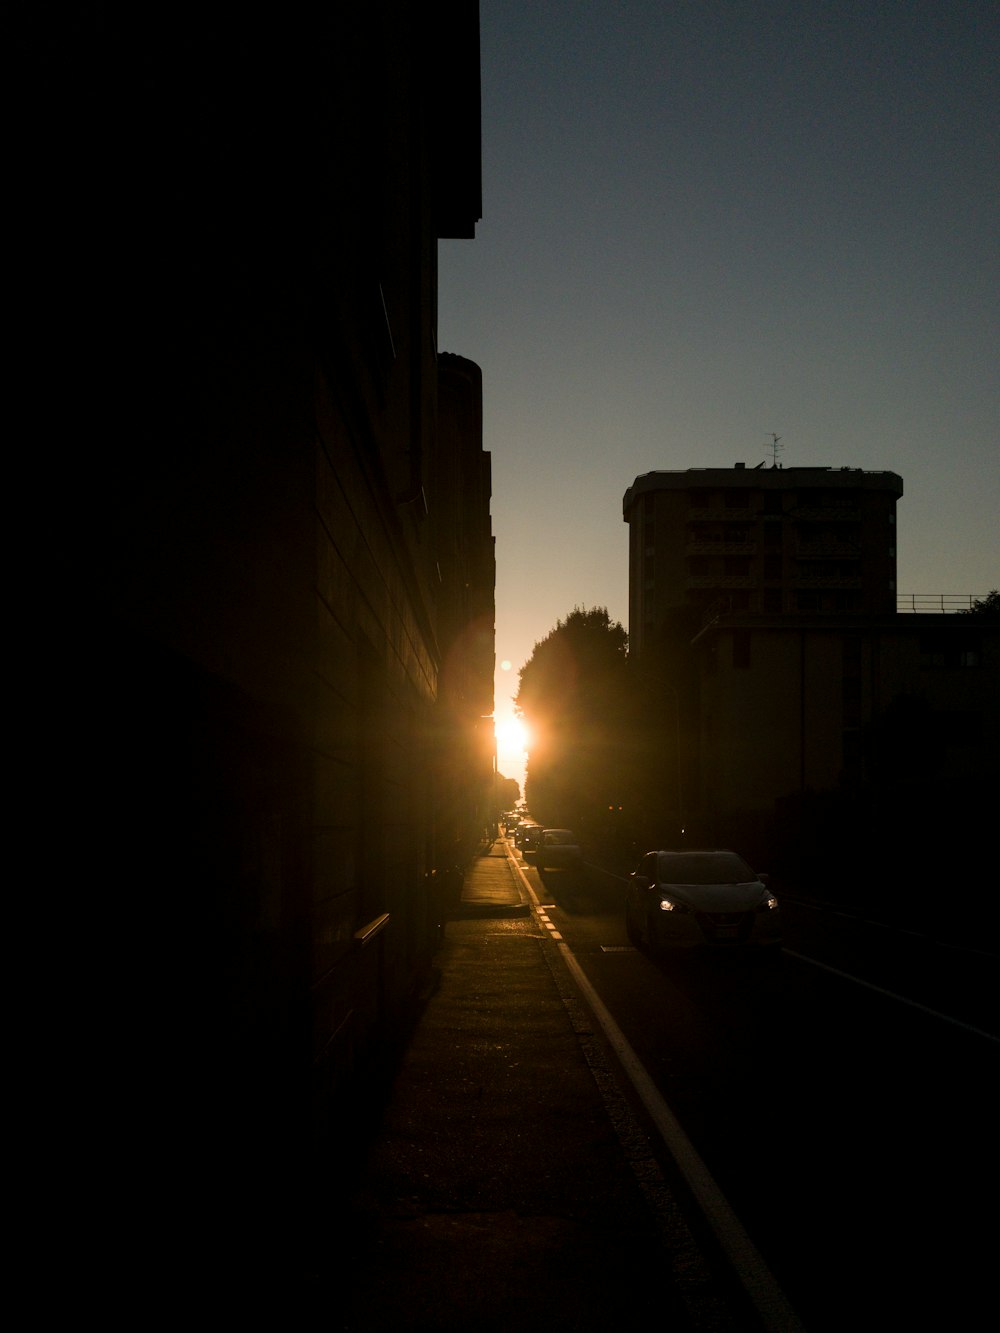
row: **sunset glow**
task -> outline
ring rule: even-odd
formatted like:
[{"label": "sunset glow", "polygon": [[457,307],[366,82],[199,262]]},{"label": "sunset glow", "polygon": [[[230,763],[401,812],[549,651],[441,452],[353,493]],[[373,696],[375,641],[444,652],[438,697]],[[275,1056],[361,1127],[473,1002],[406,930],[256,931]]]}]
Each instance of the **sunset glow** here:
[{"label": "sunset glow", "polygon": [[522,719],[513,715],[503,719],[496,719],[496,733],[498,754],[522,754],[527,749],[528,741],[528,730]]}]

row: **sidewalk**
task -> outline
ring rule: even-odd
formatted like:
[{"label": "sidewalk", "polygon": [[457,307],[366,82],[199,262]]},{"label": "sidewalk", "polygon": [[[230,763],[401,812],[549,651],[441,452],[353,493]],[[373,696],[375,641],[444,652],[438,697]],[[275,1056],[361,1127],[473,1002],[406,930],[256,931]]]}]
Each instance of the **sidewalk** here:
[{"label": "sidewalk", "polygon": [[602,1064],[587,1014],[564,974],[557,947],[532,914],[526,894],[501,841],[472,864],[437,958],[438,982],[406,1051],[382,1121],[359,1175],[346,1239],[353,1291],[329,1302],[334,1327],[353,1333],[381,1330],[453,1330],[473,1333],[646,1328],[650,1324],[679,1332],[744,1328],[723,1310],[718,1290],[622,1100],[616,1113],[614,1081]]}]

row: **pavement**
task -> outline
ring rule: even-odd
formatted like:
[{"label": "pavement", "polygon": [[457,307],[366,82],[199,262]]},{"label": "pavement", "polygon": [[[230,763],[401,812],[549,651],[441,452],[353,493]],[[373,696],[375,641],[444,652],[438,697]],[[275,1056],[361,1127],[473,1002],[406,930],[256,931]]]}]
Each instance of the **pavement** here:
[{"label": "pavement", "polygon": [[673,1184],[664,1177],[583,1000],[501,838],[467,868],[460,902],[450,912],[435,963],[434,981],[390,1084],[381,1114],[357,1167],[336,1242],[341,1280],[334,1300],[322,1273],[325,1315],[319,1324],[353,1333],[392,1330],[518,1333],[661,1328],[678,1332],[755,1329],[705,1239],[696,1240]]}]

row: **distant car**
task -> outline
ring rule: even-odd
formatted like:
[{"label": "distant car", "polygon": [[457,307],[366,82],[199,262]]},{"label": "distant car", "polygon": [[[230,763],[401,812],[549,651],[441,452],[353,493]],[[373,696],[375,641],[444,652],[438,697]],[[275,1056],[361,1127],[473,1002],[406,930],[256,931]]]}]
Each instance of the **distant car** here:
[{"label": "distant car", "polygon": [[739,855],[729,850],[660,850],[645,854],[628,880],[625,914],[627,935],[635,943],[648,948],[702,949],[779,948],[782,939],[779,902],[767,886],[767,875],[757,875]]},{"label": "distant car", "polygon": [[541,843],[543,830],[541,826],[536,824],[527,824],[522,826],[521,837],[518,844],[525,856],[534,855],[538,850]]},{"label": "distant car", "polygon": [[561,828],[545,828],[542,833],[541,842],[536,855],[536,864],[541,869],[571,869],[580,865],[582,861],[582,853],[573,830]]}]

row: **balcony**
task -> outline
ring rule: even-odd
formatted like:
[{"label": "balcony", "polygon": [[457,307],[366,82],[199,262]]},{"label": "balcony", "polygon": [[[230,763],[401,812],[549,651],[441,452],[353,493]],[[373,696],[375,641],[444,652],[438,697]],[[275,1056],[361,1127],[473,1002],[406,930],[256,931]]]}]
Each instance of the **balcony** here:
[{"label": "balcony", "polygon": [[800,506],[785,516],[797,522],[849,522],[858,523],[861,519],[861,511],[855,507],[808,507]]},{"label": "balcony", "polygon": [[848,589],[859,589],[863,586],[861,577],[825,576],[807,574],[798,574],[792,577],[791,583],[797,588]]},{"label": "balcony", "polygon": [[722,589],[744,589],[757,587],[757,578],[752,575],[733,576],[719,575],[689,575],[685,582],[686,588],[691,589],[717,588]]},{"label": "balcony", "polygon": [[688,541],[685,548],[685,555],[756,555],[758,547],[756,541],[733,542],[720,539],[714,540]]},{"label": "balcony", "polygon": [[839,557],[859,557],[861,553],[860,541],[847,541],[832,539],[816,539],[814,540],[800,540],[796,548],[796,556],[808,558]]},{"label": "balcony", "polygon": [[713,522],[751,522],[756,516],[751,509],[742,507],[738,508],[727,507],[721,499],[717,502],[707,506],[689,506],[686,517],[688,522],[708,521]]}]

